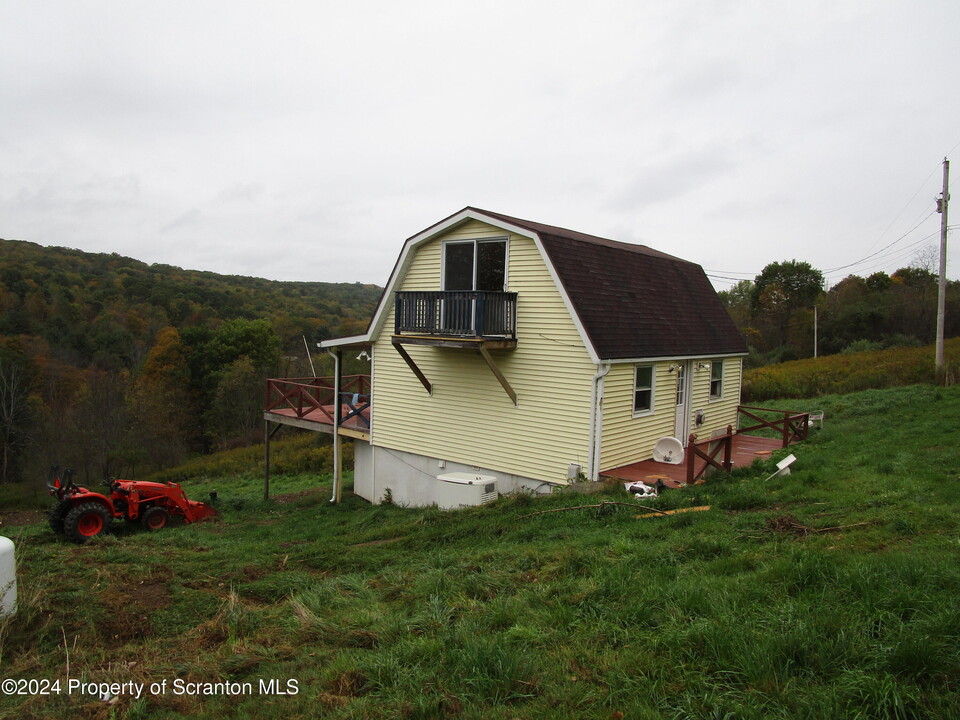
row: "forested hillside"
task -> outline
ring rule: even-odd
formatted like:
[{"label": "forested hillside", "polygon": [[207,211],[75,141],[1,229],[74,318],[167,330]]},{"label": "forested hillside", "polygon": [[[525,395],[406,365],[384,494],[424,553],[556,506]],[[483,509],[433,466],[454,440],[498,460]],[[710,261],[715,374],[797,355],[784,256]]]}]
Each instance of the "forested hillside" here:
[{"label": "forested hillside", "polygon": [[[97,254],[0,239],[0,478],[6,481],[35,476],[51,463],[71,464],[88,482],[109,475],[141,473],[177,464],[191,453],[245,443],[258,434],[264,379],[269,376],[302,376],[311,374],[304,346],[326,338],[363,332],[382,289],[372,285],[271,281],[147,264],[114,254]],[[326,371],[326,359],[314,353],[318,374]]]},{"label": "forested hillside", "polygon": [[[743,280],[719,294],[735,322],[748,341],[751,350],[746,366],[753,367],[823,355],[929,344],[935,340],[939,277],[929,268],[933,264],[920,258],[917,264],[898,269],[893,273],[876,272],[865,278],[851,274],[826,290],[823,273],[807,263],[794,260],[771,263],[753,281]],[[951,281],[946,284],[945,338],[960,336],[960,282]]]}]

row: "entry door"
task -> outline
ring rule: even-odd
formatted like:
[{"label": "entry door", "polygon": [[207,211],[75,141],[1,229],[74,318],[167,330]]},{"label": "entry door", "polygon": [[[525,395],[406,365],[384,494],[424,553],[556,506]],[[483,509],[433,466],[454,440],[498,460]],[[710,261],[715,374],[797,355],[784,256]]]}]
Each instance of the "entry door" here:
[{"label": "entry door", "polygon": [[686,448],[688,442],[690,423],[691,396],[689,387],[690,371],[690,362],[676,364],[676,414],[675,435]]}]

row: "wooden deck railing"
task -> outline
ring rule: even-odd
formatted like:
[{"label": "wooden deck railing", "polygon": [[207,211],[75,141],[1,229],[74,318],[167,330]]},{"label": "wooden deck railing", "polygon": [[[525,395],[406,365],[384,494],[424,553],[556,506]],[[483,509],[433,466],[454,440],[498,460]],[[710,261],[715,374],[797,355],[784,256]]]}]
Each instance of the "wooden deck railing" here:
[{"label": "wooden deck railing", "polygon": [[[312,378],[295,378],[269,379],[266,384],[265,411],[292,410],[295,417],[302,419],[313,413],[317,413],[332,425],[335,411],[334,394],[334,377],[314,377]],[[355,416],[362,425],[369,426],[369,422],[364,412],[370,408],[370,377],[366,375],[343,376],[340,397],[342,410],[341,425]]]},{"label": "wooden deck railing", "polygon": [[[738,405],[738,413],[757,423],[734,430],[730,425],[724,434],[702,441],[696,441],[694,436],[690,435],[685,457],[687,485],[693,484],[712,468],[730,472],[732,468],[733,445],[735,436],[766,429],[773,430],[777,435],[785,449],[791,443],[805,440],[808,434],[810,413],[804,413]],[[764,418],[756,413],[765,413],[779,416],[774,419]]]},{"label": "wooden deck railing", "polygon": [[[777,433],[782,439],[782,447],[786,448],[790,443],[802,441],[807,438],[809,427],[809,412],[802,413],[764,408],[745,406],[738,406],[738,414],[745,416],[759,424],[739,428],[737,433],[746,433],[764,429],[770,429]],[[755,414],[758,412],[769,413],[782,416],[772,421]]]},{"label": "wooden deck railing", "polygon": [[[690,434],[686,455],[686,461],[687,485],[692,485],[712,467],[727,472],[732,471],[733,440],[735,433],[729,424],[725,434],[700,442],[695,441],[694,435]],[[701,468],[696,468],[698,458],[705,461]],[[722,461],[717,460],[722,451]]]}]

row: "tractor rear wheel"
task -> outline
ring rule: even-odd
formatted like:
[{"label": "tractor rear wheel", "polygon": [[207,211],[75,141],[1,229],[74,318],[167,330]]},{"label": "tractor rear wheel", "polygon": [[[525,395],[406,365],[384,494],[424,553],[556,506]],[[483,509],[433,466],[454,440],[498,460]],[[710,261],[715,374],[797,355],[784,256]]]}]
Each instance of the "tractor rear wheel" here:
[{"label": "tractor rear wheel", "polygon": [[64,519],[71,506],[70,501],[60,501],[50,508],[49,507],[48,516],[49,524],[51,528],[55,533],[60,534],[64,533]]},{"label": "tractor rear wheel", "polygon": [[170,520],[169,513],[162,507],[156,505],[145,510],[141,516],[140,521],[143,527],[148,530],[153,531],[162,529],[168,525]]},{"label": "tractor rear wheel", "polygon": [[107,508],[97,502],[90,502],[77,505],[68,511],[63,521],[63,531],[68,538],[78,543],[83,543],[101,533],[109,526],[111,515]]}]

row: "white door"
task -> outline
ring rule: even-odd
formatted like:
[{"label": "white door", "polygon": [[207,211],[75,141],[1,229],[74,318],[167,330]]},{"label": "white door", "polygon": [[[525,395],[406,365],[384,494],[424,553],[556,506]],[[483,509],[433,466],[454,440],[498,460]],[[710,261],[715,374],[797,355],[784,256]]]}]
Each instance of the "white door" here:
[{"label": "white door", "polygon": [[676,364],[676,413],[675,436],[686,447],[688,443],[690,420],[691,399],[689,390],[690,362]]}]

